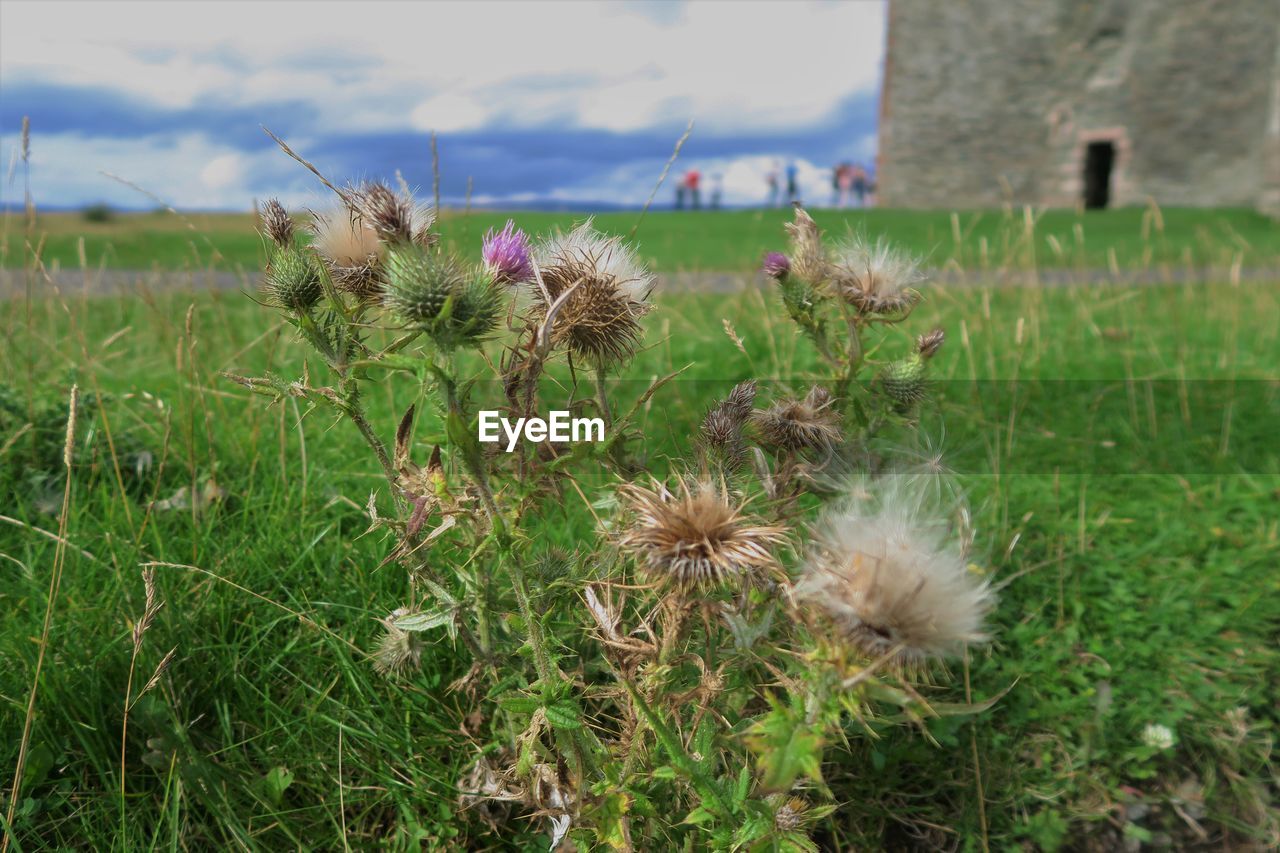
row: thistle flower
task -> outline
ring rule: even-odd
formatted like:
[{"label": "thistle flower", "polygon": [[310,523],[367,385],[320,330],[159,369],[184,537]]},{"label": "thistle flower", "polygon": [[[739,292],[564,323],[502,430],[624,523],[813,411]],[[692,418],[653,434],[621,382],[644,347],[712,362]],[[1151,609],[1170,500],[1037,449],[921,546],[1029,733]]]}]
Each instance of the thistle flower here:
[{"label": "thistle flower", "polygon": [[832,625],[839,639],[875,659],[889,654],[891,667],[915,667],[930,659],[957,655],[966,644],[984,641],[983,620],[994,604],[994,596],[987,584],[968,569],[962,550],[952,541],[946,520],[931,513],[920,478],[894,475],[851,484],[845,502],[822,518],[815,530],[809,554],[793,594],[797,603],[814,609]]},{"label": "thistle flower", "polygon": [[916,351],[923,359],[927,360],[933,357],[941,347],[945,341],[945,331],[941,328],[935,328],[929,332],[918,336],[916,342]]},{"label": "thistle flower", "polygon": [[837,247],[830,268],[831,281],[838,295],[863,314],[904,317],[920,300],[920,294],[911,287],[924,279],[919,259],[888,244],[882,239],[870,244],[865,236],[856,235]]},{"label": "thistle flower", "polygon": [[766,253],[763,259],[761,270],[765,275],[775,279],[781,279],[789,274],[791,267],[790,259],[783,253],[774,251]]},{"label": "thistle flower", "polygon": [[392,612],[387,618],[381,621],[385,631],[372,657],[375,669],[384,676],[399,677],[416,670],[420,666],[424,645],[418,633],[405,631],[395,626],[395,620],[403,616],[409,615],[409,611],[402,608]]},{"label": "thistle flower", "polygon": [[290,245],[286,248],[279,248],[273,255],[267,267],[264,289],[264,296],[269,304],[300,314],[306,313],[323,297],[323,291],[319,271],[309,254]]},{"label": "thistle flower", "polygon": [[677,491],[669,491],[664,484],[654,481],[652,489],[631,483],[621,487],[621,496],[636,517],[620,540],[621,546],[638,557],[647,572],[665,581],[684,587],[716,584],[732,578],[748,576],[773,568],[776,564],[770,549],[784,541],[783,528],[751,524],[741,505],[733,502],[723,484],[682,481]]},{"label": "thistle flower", "polygon": [[336,288],[362,298],[372,297],[381,291],[383,282],[381,263],[386,250],[371,228],[349,208],[343,206],[316,215],[311,226],[314,235],[312,245],[326,267]]},{"label": "thistle flower", "polygon": [[292,245],[294,233],[294,223],[286,210],[277,199],[271,198],[266,201],[261,212],[261,221],[264,231],[277,247],[284,248]]},{"label": "thistle flower", "polygon": [[805,397],[799,400],[787,399],[777,403],[767,409],[755,411],[751,417],[765,443],[787,451],[810,450],[826,451],[841,440],[839,425],[839,415],[832,406],[833,400],[828,390],[820,386],[813,386]]},{"label": "thistle flower", "polygon": [[482,255],[483,263],[492,271],[495,281],[501,284],[515,284],[531,280],[533,276],[530,248],[527,235],[521,230],[515,228],[513,221],[509,220],[501,231],[489,230],[484,236]]},{"label": "thistle flower", "polygon": [[572,289],[553,317],[553,335],[566,343],[569,349],[601,367],[627,361],[633,356],[641,340],[640,318],[651,309],[648,299],[654,279],[638,261],[632,250],[616,237],[606,237],[593,230],[589,221],[572,231],[546,240],[536,251],[543,288],[534,289],[534,317],[545,320],[552,304]]},{"label": "thistle flower", "polygon": [[728,396],[707,413],[701,426],[701,438],[705,446],[719,456],[720,460],[730,469],[735,469],[741,464],[745,452],[742,429],[751,414],[756,393],[756,381],[748,380],[735,386]]}]

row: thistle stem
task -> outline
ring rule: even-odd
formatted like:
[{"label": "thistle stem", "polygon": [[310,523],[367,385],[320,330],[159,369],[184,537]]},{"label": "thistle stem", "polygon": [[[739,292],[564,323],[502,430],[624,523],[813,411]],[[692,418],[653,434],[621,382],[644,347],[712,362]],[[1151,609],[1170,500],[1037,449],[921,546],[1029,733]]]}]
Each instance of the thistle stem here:
[{"label": "thistle stem", "polygon": [[604,368],[601,367],[596,370],[595,381],[598,405],[603,419],[606,433],[607,434],[612,432],[612,414],[607,394]]}]

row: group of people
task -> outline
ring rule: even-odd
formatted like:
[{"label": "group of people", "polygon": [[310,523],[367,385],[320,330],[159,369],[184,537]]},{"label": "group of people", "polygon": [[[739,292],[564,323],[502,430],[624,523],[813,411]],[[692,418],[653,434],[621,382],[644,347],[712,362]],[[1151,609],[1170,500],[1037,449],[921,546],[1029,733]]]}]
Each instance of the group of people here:
[{"label": "group of people", "polygon": [[[696,168],[691,168],[685,172],[677,184],[675,206],[677,210],[684,210],[687,204],[694,210],[701,210],[701,190],[702,176],[700,171]],[[718,173],[710,175],[710,209],[715,210],[720,209],[723,195],[723,176]]]},{"label": "group of people", "polygon": [[[874,190],[874,184],[868,171],[863,165],[845,161],[834,166],[832,170],[832,192],[831,203],[833,207],[846,208],[851,206],[866,207]],[[784,165],[779,159],[766,174],[766,207],[778,207],[781,203],[794,204],[800,202],[799,167],[793,160]],[[702,209],[703,174],[696,167],[686,170],[676,184],[675,209]],[[723,174],[713,173],[709,179],[709,210],[721,209],[723,197]]]}]

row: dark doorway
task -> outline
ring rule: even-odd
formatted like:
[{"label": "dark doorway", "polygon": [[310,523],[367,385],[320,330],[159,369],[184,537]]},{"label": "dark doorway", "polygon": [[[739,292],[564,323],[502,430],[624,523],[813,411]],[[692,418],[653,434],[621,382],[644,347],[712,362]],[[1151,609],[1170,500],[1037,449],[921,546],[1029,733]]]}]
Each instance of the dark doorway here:
[{"label": "dark doorway", "polygon": [[1102,209],[1109,206],[1111,175],[1115,157],[1115,145],[1109,141],[1088,142],[1085,154],[1084,171],[1084,205],[1086,209]]}]

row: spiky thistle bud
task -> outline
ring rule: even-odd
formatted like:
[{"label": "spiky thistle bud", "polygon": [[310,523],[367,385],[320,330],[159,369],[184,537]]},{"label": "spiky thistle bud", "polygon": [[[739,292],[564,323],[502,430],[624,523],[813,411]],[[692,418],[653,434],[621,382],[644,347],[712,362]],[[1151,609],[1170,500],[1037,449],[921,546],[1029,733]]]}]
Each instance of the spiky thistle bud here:
[{"label": "spiky thistle bud", "polygon": [[750,523],[742,504],[734,502],[723,484],[682,481],[674,492],[656,480],[650,488],[630,483],[621,487],[621,496],[634,518],[621,537],[620,546],[639,557],[643,568],[658,579],[684,588],[717,584],[729,579],[752,575],[772,569],[777,565],[771,551],[785,540],[783,528]]},{"label": "spiky thistle bud", "polygon": [[265,299],[271,304],[298,314],[306,313],[323,297],[323,289],[319,270],[309,252],[290,246],[277,249],[267,266],[264,290]]},{"label": "spiky thistle bud", "polygon": [[484,236],[482,251],[482,258],[485,265],[493,274],[494,280],[501,284],[516,284],[532,280],[533,274],[530,246],[528,237],[522,230],[516,229],[512,220],[508,220],[502,231],[488,230]]},{"label": "spiky thistle bud", "polygon": [[888,656],[889,667],[914,668],[930,659],[956,656],[967,644],[985,641],[984,620],[996,600],[987,583],[970,570],[961,547],[956,543],[945,514],[923,497],[933,493],[918,477],[893,475],[870,481],[850,482],[844,502],[829,510],[816,527],[794,596],[801,609],[818,615],[833,628],[837,639],[873,659]]},{"label": "spiky thistle bud", "polygon": [[839,414],[832,405],[833,400],[828,390],[820,386],[813,386],[803,399],[785,399],[766,409],[754,411],[752,418],[764,443],[788,451],[827,451],[840,442]]},{"label": "spiky thistle bud", "polygon": [[287,211],[277,199],[271,198],[265,202],[261,212],[261,223],[264,231],[277,247],[284,248],[292,245],[294,233],[294,223]]},{"label": "spiky thistle bud", "polygon": [[383,299],[385,305],[409,324],[426,332],[440,344],[449,347],[475,341],[492,330],[502,312],[501,293],[489,273],[470,274],[454,258],[438,256],[417,245],[409,244],[390,250],[386,258],[387,284]]},{"label": "spiky thistle bud", "polygon": [[922,352],[916,351],[906,357],[888,364],[877,378],[879,386],[885,395],[889,397],[900,411],[907,411],[925,397],[927,388],[927,370]]},{"label": "spiky thistle bud", "polygon": [[781,279],[789,274],[791,267],[791,261],[784,253],[773,251],[765,254],[762,262],[761,271],[770,278]]},{"label": "spiky thistle bud", "polygon": [[447,301],[464,286],[465,276],[456,260],[448,256],[440,257],[414,246],[405,246],[388,252],[385,264],[387,276],[384,304],[409,323],[424,324],[436,319],[444,309]]}]

